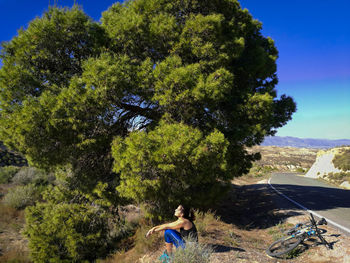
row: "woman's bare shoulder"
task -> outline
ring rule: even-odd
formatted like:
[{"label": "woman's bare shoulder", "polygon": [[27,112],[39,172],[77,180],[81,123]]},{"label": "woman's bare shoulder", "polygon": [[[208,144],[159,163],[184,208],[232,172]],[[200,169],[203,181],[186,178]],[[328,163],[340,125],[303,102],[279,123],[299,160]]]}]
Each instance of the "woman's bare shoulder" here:
[{"label": "woman's bare shoulder", "polygon": [[184,229],[187,230],[191,229],[193,227],[193,223],[189,220],[188,219],[184,219],[183,226]]}]

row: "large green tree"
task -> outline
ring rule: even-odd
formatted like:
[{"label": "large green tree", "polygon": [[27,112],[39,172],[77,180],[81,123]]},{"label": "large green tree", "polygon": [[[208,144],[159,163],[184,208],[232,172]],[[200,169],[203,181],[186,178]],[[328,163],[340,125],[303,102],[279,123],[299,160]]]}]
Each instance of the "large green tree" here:
[{"label": "large green tree", "polygon": [[[208,203],[200,200],[219,192],[217,186],[226,186],[233,177],[246,173],[258,155],[249,155],[245,148],[261,143],[265,136],[273,134],[290,119],[296,107],[291,97],[283,95],[279,99],[275,88],[278,81],[276,74],[276,62],[278,52],[272,39],[265,37],[261,34],[262,24],[256,20],[234,0],[133,0],[123,4],[117,3],[103,13],[101,23],[94,22],[77,7],[70,9],[50,8],[41,18],[37,18],[9,42],[3,43],[1,54],[3,65],[0,70],[0,138],[10,147],[24,154],[32,165],[48,169],[69,167],[71,171],[66,179],[71,187],[89,193],[102,183],[112,199],[115,186],[120,196],[140,201],[141,197],[155,208],[164,207],[164,202]],[[164,186],[177,190],[164,192]]]}]

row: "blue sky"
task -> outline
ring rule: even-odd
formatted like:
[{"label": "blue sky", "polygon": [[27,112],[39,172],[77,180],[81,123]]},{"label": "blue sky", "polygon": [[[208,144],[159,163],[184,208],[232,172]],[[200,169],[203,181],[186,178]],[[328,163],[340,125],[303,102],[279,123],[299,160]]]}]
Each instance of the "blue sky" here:
[{"label": "blue sky", "polygon": [[346,0],[295,0],[291,1],[273,0],[240,0],[242,7],[247,8],[254,17],[263,23],[263,35],[269,36],[274,40],[279,51],[278,70],[279,83],[277,87],[279,96],[284,93],[293,97],[296,101],[298,110],[293,116],[293,120],[283,127],[279,129],[277,135],[307,138],[350,139],[350,29],[349,25],[350,1]]},{"label": "blue sky", "polygon": [[[279,83],[277,87],[279,95],[286,94],[293,97],[297,104],[298,109],[293,118],[287,125],[279,129],[277,135],[305,138],[350,139],[350,28],[348,18],[350,11],[350,0],[295,0],[291,1],[273,0],[241,0],[240,2],[243,8],[247,8],[254,17],[263,23],[263,35],[269,36],[274,40],[279,51],[278,70]],[[26,27],[29,21],[42,14],[49,4],[54,4],[55,0],[37,0],[33,1],[23,0],[0,0],[0,41],[8,41],[14,36],[20,27]],[[100,0],[96,1],[88,0],[56,0],[59,6],[72,6],[75,2],[83,6],[84,11],[94,19],[99,20],[102,12],[117,1],[111,0]]]}]

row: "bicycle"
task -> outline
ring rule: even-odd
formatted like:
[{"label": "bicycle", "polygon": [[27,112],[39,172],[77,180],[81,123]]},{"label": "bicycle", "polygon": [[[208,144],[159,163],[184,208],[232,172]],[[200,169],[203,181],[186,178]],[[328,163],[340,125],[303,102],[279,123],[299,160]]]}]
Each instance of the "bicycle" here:
[{"label": "bicycle", "polygon": [[327,221],[323,218],[317,222],[315,220],[311,212],[310,214],[310,223],[300,223],[285,232],[288,236],[282,238],[272,243],[266,250],[267,254],[272,257],[277,257],[287,253],[291,251],[299,245],[303,241],[308,238],[312,236],[316,236],[320,239],[321,243],[325,245],[328,249],[332,248],[330,244],[324,239],[320,230],[317,226],[322,225],[327,225]]}]

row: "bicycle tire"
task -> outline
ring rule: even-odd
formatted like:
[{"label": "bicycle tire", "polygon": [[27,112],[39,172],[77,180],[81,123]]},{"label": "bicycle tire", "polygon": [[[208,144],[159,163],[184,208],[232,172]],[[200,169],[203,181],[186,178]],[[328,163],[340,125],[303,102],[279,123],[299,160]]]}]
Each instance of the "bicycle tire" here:
[{"label": "bicycle tire", "polygon": [[295,248],[300,244],[303,239],[299,237],[287,236],[289,237],[284,237],[274,242],[266,249],[266,253],[270,256],[273,257],[277,257],[287,253]]}]

